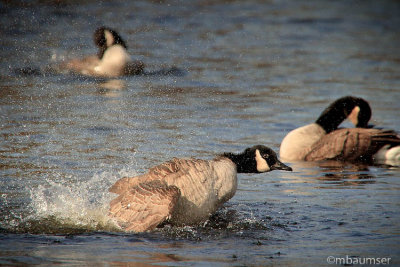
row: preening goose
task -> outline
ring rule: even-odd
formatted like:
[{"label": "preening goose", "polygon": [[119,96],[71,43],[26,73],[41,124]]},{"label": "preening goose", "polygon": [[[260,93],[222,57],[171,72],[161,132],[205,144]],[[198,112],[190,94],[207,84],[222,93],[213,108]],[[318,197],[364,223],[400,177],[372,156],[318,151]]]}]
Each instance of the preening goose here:
[{"label": "preening goose", "polygon": [[[282,159],[291,160],[320,161],[318,160],[335,160],[356,162],[360,161],[368,163],[387,163],[400,162],[400,136],[391,130],[367,128],[369,120],[371,116],[371,109],[367,101],[361,98],[349,97],[344,97],[337,100],[328,107],[320,116],[316,123],[299,128],[289,133],[282,142],[280,151]],[[338,125],[348,117],[357,128],[351,128],[337,129]]]},{"label": "preening goose", "polygon": [[129,231],[140,232],[152,230],[166,220],[176,225],[191,225],[200,223],[206,220],[225,202],[234,196],[237,188],[237,173],[258,173],[279,170],[291,171],[292,169],[279,161],[275,152],[267,147],[259,145],[247,149],[241,154],[226,153],[211,160],[192,159],[174,159],[152,168],[146,174],[130,178],[123,178],[117,181],[109,190],[109,191],[120,195],[110,202],[110,215],[122,229]]},{"label": "preening goose", "polygon": [[62,65],[62,68],[85,75],[95,76],[114,77],[125,75],[134,75],[143,73],[144,65],[142,61],[132,61],[127,51],[127,47],[125,43],[117,32],[107,27],[99,27],[94,34],[94,41],[99,50],[98,54],[80,59],[74,59]]},{"label": "preening goose", "polygon": [[327,134],[337,130],[338,126],[347,118],[357,127],[366,127],[371,116],[371,110],[369,104],[363,99],[350,96],[346,96],[338,99],[326,108],[315,122],[291,131],[283,138],[280,148],[280,157],[284,160],[294,161],[299,160],[305,160],[305,157],[315,143]]},{"label": "preening goose", "polygon": [[331,160],[372,163],[386,163],[392,165],[397,165],[400,161],[400,136],[391,130],[356,128],[347,128],[337,130],[323,137],[313,145],[309,152],[305,155],[304,160],[308,161]]}]

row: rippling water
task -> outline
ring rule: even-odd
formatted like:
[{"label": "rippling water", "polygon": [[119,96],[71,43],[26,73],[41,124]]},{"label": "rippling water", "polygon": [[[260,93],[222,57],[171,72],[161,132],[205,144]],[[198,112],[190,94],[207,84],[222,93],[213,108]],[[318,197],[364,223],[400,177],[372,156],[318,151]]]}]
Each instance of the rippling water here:
[{"label": "rippling water", "polygon": [[[365,97],[373,108],[372,123],[380,127],[399,129],[400,90],[400,3],[395,1],[202,1],[121,1],[77,3],[73,1],[28,1],[18,4],[6,1],[0,3],[0,182],[0,264],[11,265],[35,264],[144,266],[151,265],[296,265],[325,264],[328,256],[389,257],[398,265],[400,225],[400,168],[385,166],[363,166],[328,162],[291,164],[295,172],[274,172],[262,174],[240,175],[237,194],[203,226],[182,228],[166,226],[146,234],[122,234],[107,217],[108,202],[114,197],[107,190],[118,178],[144,173],[148,168],[174,157],[210,158],[222,152],[237,152],[255,144],[266,144],[278,152],[280,142],[288,131],[315,120],[321,111],[336,98],[349,94]],[[96,53],[92,40],[92,33],[100,24],[115,28],[126,41],[132,57],[144,61],[149,72],[176,66],[180,74],[125,77],[120,79],[97,79],[47,71],[48,67],[66,59]],[[29,74],[21,75],[20,69],[31,70]]]}]

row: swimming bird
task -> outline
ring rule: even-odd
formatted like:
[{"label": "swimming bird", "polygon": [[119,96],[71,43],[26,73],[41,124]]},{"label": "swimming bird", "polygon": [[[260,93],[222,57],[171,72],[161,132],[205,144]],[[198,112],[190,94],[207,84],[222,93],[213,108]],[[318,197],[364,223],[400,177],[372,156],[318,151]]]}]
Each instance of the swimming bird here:
[{"label": "swimming bird", "polygon": [[127,51],[127,47],[124,41],[116,31],[107,27],[99,27],[94,33],[94,43],[99,49],[98,54],[86,57],[82,59],[74,59],[62,64],[61,68],[85,75],[94,76],[115,77],[125,75],[135,75],[143,73],[144,63],[140,61],[132,61]]},{"label": "swimming bird", "polygon": [[[295,161],[296,160],[314,161],[325,160],[333,160],[357,162],[359,161],[370,163],[384,160],[400,160],[400,137],[392,130],[369,128],[368,123],[372,113],[369,103],[361,98],[346,96],[335,101],[329,106],[323,112],[316,122],[296,129],[290,132],[282,141],[280,151],[280,155],[282,159]],[[340,123],[344,121],[347,117],[357,128],[349,128],[337,129]]]},{"label": "swimming bird", "polygon": [[308,153],[305,155],[304,160],[309,161],[330,160],[334,160],[354,162],[377,163],[382,163],[390,165],[398,165],[400,162],[400,136],[392,130],[378,129],[372,128],[368,129],[362,128],[347,128],[343,129],[339,129],[326,135],[313,145]]},{"label": "swimming bird", "polygon": [[146,174],[135,177],[119,179],[109,190],[109,191],[120,195],[110,202],[109,216],[114,219],[121,228],[127,231],[142,232],[152,230],[164,221],[168,221],[175,225],[189,225],[198,224],[205,221],[224,203],[234,196],[237,188],[237,173],[260,173],[275,170],[282,170],[291,171],[292,169],[279,161],[275,152],[271,148],[260,145],[245,149],[241,154],[225,153],[211,160],[193,159],[195,158],[181,159],[176,158],[150,169]]}]

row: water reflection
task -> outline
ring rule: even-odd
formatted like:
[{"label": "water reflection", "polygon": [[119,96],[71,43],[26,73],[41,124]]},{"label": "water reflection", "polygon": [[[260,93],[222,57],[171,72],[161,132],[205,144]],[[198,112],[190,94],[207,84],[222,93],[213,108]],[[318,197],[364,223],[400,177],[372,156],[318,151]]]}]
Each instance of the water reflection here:
[{"label": "water reflection", "polygon": [[317,181],[319,181],[324,184],[347,186],[356,185],[376,183],[376,177],[371,173],[368,165],[360,164],[346,163],[348,162],[332,161],[308,162],[300,162],[293,162],[289,165],[299,174],[295,177],[303,182],[314,183]]},{"label": "water reflection", "polygon": [[126,88],[126,81],[118,79],[112,79],[98,84],[102,88],[110,90],[121,90]]},{"label": "water reflection", "polygon": [[[116,266],[152,266],[161,264],[170,263],[185,261],[184,258],[171,253],[160,253],[156,252],[152,253],[148,252],[139,252],[135,250],[131,250],[133,251],[128,252],[126,256],[119,260],[123,260],[121,261],[115,261],[111,262],[111,265]],[[123,261],[124,258],[129,261]]]},{"label": "water reflection", "polygon": [[[241,176],[239,191],[224,207],[233,213],[224,213],[201,229],[185,229],[175,235],[166,229],[154,232],[151,239],[128,246],[123,237],[105,223],[109,202],[108,187],[122,176],[136,176],[155,164],[174,157],[192,156],[209,158],[220,152],[236,150],[259,143],[277,149],[287,131],[315,120],[322,106],[343,95],[356,95],[370,100],[374,112],[373,123],[385,128],[391,128],[398,124],[399,96],[399,35],[398,2],[365,0],[353,10],[347,1],[206,1],[92,1],[56,6],[44,1],[32,1],[20,8],[16,1],[9,1],[1,7],[0,26],[2,37],[0,88],[0,226],[3,232],[52,232],[60,236],[73,231],[82,232],[64,243],[42,243],[40,235],[11,235],[8,240],[0,236],[0,262],[7,264],[40,264],[141,266],[158,265],[210,265],[226,258],[229,264],[262,266],[269,265],[321,265],[329,254],[341,255],[345,252],[367,255],[399,255],[398,236],[400,179],[398,169],[325,162],[292,163],[293,173],[273,173],[262,176]],[[145,75],[110,80],[48,72],[46,68],[66,58],[96,53],[87,40],[97,25],[107,24],[126,34],[127,42],[136,57],[152,64]],[[97,231],[111,231],[103,236],[82,234]],[[269,261],[278,251],[283,256],[276,262]],[[230,262],[233,254],[237,255],[237,262]],[[181,73],[171,65],[187,70]]]},{"label": "water reflection", "polygon": [[196,247],[186,242],[177,242],[163,243],[153,240],[157,243],[154,244],[156,252],[142,251],[143,246],[147,246],[142,242],[133,242],[127,246],[128,250],[123,255],[119,256],[117,261],[112,261],[109,263],[113,266],[153,266],[155,265],[168,266],[187,263],[194,261],[199,262],[208,262],[207,266],[211,263],[231,263],[236,260],[232,257],[231,259],[222,257],[218,258],[211,252],[206,255],[200,253],[196,253],[196,250],[192,250],[190,253],[184,254],[178,253],[182,250],[194,248]]},{"label": "water reflection", "polygon": [[325,162],[320,162],[319,167],[321,171],[322,176],[316,177],[317,180],[323,181],[330,184],[339,184],[344,186],[351,185],[356,185],[376,183],[375,182],[376,177],[370,173],[368,165],[358,164],[353,164],[335,161],[323,161]]}]

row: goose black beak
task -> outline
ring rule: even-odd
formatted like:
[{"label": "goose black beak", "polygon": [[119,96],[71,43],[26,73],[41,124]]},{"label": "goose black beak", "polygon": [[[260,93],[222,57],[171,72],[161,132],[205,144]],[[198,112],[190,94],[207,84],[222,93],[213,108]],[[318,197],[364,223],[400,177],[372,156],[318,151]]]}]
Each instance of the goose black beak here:
[{"label": "goose black beak", "polygon": [[294,170],[290,167],[286,165],[279,161],[278,160],[275,164],[270,167],[270,170],[281,170],[288,171],[292,171]]}]

